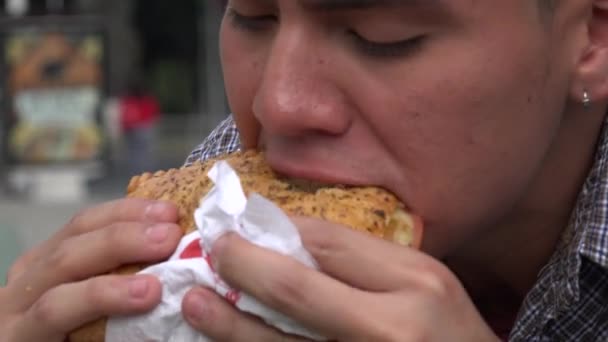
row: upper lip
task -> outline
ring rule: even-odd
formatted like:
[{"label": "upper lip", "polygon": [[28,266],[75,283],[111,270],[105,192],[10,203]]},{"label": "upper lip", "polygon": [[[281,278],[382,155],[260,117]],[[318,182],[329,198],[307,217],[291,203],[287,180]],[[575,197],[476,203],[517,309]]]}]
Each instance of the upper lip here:
[{"label": "upper lip", "polygon": [[[350,175],[346,172],[340,172],[334,168],[313,166],[312,163],[300,162],[294,162],[293,159],[283,157],[271,153],[266,155],[267,161],[273,170],[282,175],[291,178],[307,180],[329,185],[365,186],[374,186],[370,182],[361,177]],[[314,165],[320,165],[318,162]]]}]

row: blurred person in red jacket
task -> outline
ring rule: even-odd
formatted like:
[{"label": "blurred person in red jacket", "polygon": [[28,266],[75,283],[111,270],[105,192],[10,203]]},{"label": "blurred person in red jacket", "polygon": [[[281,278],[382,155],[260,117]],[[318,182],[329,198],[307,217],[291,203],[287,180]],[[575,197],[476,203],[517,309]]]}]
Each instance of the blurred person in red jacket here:
[{"label": "blurred person in red jacket", "polygon": [[127,156],[130,174],[135,174],[154,169],[154,159],[152,151],[156,125],[160,117],[159,105],[155,97],[148,92],[140,80],[135,80],[130,83],[126,94],[119,100],[119,105],[121,116],[121,123],[127,147]]}]

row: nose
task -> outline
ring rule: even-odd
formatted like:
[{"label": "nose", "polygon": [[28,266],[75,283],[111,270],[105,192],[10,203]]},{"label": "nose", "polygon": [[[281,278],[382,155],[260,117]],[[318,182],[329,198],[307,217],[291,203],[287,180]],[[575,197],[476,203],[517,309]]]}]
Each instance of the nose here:
[{"label": "nose", "polygon": [[267,58],[261,84],[257,91],[253,106],[253,112],[265,132],[277,135],[295,137],[311,133],[330,135],[340,135],[345,133],[349,128],[352,122],[352,112],[349,108],[348,98],[337,80],[336,70],[332,68],[331,61],[324,56],[318,42],[310,38],[303,32],[281,32],[275,36],[275,40]]}]

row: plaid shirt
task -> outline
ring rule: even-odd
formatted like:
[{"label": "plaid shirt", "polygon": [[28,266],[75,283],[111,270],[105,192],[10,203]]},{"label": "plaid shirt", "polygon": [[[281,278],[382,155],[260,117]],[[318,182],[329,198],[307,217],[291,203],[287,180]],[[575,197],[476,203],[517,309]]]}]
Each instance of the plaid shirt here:
[{"label": "plaid shirt", "polygon": [[[581,191],[570,221],[555,252],[538,276],[537,281],[526,297],[510,335],[509,341],[608,341],[608,120],[598,145],[594,164]],[[192,153],[187,160],[187,164],[200,160],[204,160],[239,149],[239,136],[233,120],[230,116],[216,128]]]},{"label": "plaid shirt", "polygon": [[189,165],[197,161],[202,161],[210,159],[226,153],[234,152],[240,149],[239,135],[233,120],[232,115],[216,127],[210,134],[188,157],[186,161],[186,165]]}]

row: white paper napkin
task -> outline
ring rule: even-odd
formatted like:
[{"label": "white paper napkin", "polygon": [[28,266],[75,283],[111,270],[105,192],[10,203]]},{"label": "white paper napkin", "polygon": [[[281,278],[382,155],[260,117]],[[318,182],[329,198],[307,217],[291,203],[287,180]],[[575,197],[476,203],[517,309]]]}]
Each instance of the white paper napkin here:
[{"label": "white paper napkin", "polygon": [[194,215],[198,230],[184,237],[173,255],[166,262],[149,267],[138,273],[156,275],[161,281],[163,289],[161,302],[153,311],[139,316],[115,317],[109,318],[106,330],[106,342],[151,342],[155,341],[180,342],[205,342],[210,340],[191,328],[183,318],[181,311],[182,298],[188,290],[196,286],[205,286],[213,289],[241,310],[262,318],[265,322],[287,333],[303,336],[315,340],[324,340],[321,336],[302,327],[292,320],[273,310],[266,307],[253,298],[232,289],[213,271],[209,263],[209,253],[215,241],[228,232],[234,232],[252,243],[292,257],[309,267],[317,268],[315,261],[303,246],[297,229],[281,209],[265,198],[257,194],[253,194],[247,199],[244,194],[238,176],[228,163],[221,161],[215,164],[208,174],[215,185],[202,201]]}]

